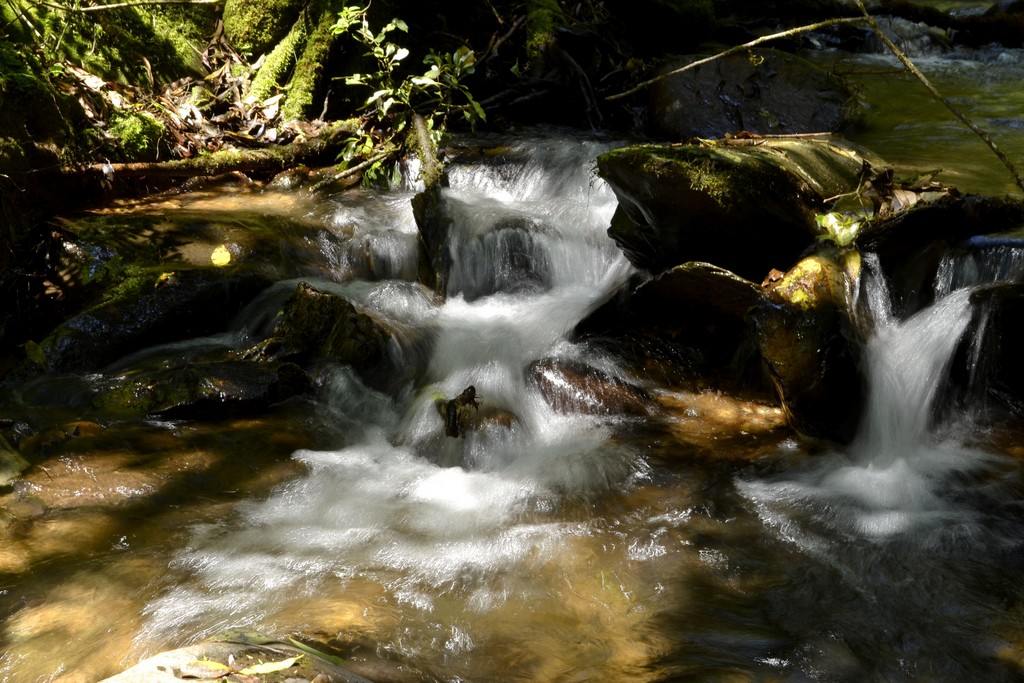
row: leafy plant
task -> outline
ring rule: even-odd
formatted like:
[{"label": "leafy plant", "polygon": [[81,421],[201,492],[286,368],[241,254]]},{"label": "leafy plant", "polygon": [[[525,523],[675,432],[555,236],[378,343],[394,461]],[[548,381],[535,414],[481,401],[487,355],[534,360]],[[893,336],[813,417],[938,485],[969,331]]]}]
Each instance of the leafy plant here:
[{"label": "leafy plant", "polygon": [[815,219],[818,226],[825,230],[825,234],[819,236],[819,239],[830,240],[840,247],[846,247],[854,242],[863,224],[864,218],[858,214],[846,212],[831,212],[831,213],[815,215]]},{"label": "leafy plant", "polygon": [[366,112],[360,134],[349,140],[341,155],[342,166],[346,167],[359,159],[365,165],[364,179],[369,183],[387,176],[384,164],[398,153],[408,148],[404,135],[416,115],[421,116],[434,146],[439,142],[447,130],[448,116],[459,111],[471,126],[487,119],[484,109],[473,97],[463,80],[475,72],[476,54],[465,45],[450,54],[431,52],[422,61],[429,67],[420,75],[402,75],[399,71],[401,64],[409,55],[409,50],[392,41],[391,36],[397,32],[408,32],[408,25],[400,19],[393,19],[376,33],[371,29],[367,15],[368,7],[345,6],[331,30],[336,34],[348,34],[367,48],[366,56],[372,57],[378,69],[373,72],[352,74],[343,78],[346,85],[369,87],[372,91],[361,106]]}]

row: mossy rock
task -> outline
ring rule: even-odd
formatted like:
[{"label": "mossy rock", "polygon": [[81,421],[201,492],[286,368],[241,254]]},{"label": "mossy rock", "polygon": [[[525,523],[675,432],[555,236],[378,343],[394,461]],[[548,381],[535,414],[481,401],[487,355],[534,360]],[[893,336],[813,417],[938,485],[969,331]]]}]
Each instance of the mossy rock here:
[{"label": "mossy rock", "polygon": [[111,135],[117,138],[119,147],[125,161],[156,161],[159,155],[161,137],[165,131],[164,126],[151,115],[145,112],[128,112],[113,117],[109,131]]},{"label": "mossy rock", "polygon": [[620,202],[608,231],[633,264],[655,274],[687,261],[709,262],[758,283],[773,269],[787,267],[822,232],[814,217],[824,209],[824,199],[852,191],[857,187],[866,161],[881,163],[875,156],[830,136],[803,140],[760,138],[695,145],[640,145],[611,151],[598,156],[598,173],[610,184]]},{"label": "mossy rock", "polygon": [[312,382],[300,368],[294,364],[268,363],[226,359],[193,363],[180,367],[126,372],[103,383],[93,396],[92,405],[106,414],[158,415],[171,419],[223,417],[260,409],[311,390]]},{"label": "mossy rock", "polygon": [[165,274],[156,269],[139,269],[112,291],[109,298],[74,316],[54,329],[38,346],[43,354],[33,361],[46,370],[64,372],[93,372],[131,352],[155,345],[225,331],[233,315],[269,284],[267,279],[257,274],[229,269],[191,269]]}]

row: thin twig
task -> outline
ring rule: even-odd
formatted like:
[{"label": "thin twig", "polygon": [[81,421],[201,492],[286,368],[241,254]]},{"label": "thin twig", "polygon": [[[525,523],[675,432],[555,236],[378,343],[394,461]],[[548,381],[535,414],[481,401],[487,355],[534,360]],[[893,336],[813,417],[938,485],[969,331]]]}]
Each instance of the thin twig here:
[{"label": "thin twig", "polygon": [[348,168],[325,179],[313,185],[309,190],[313,194],[326,186],[350,176],[355,175],[372,165],[387,158],[391,154],[388,152],[381,152],[352,167]]},{"label": "thin twig", "polygon": [[525,20],[525,14],[515,19],[510,29],[502,36],[492,41],[488,48],[478,61],[482,63],[497,54],[498,49],[519,27]]},{"label": "thin twig", "polygon": [[904,66],[907,71],[917,78],[933,97],[942,104],[983,141],[1007,168],[1020,188],[1024,191],[1024,180],[1011,160],[1000,150],[991,137],[939,92],[909,58],[885,33],[877,22],[868,12],[861,0],[856,0],[857,5],[869,25],[882,41]]},{"label": "thin twig", "polygon": [[132,2],[125,2],[79,7],[75,7],[53,3],[46,2],[41,0],[29,0],[32,4],[68,12],[78,12],[82,13],[149,5],[178,5],[201,4],[219,4],[226,0],[136,0]]},{"label": "thin twig", "polygon": [[863,17],[853,17],[849,18],[835,18],[808,25],[798,27],[770,35],[760,37],[747,43],[730,48],[724,51],[647,80],[624,92],[606,97],[607,100],[614,100],[626,97],[662,80],[697,67],[701,65],[748,49],[767,42],[835,25],[857,23],[865,21]]}]

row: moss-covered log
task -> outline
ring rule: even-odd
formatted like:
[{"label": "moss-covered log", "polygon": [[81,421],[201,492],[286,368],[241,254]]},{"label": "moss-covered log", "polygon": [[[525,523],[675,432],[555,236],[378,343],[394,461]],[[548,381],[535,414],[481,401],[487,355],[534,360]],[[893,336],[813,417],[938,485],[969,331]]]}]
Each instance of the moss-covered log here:
[{"label": "moss-covered log", "polygon": [[148,163],[92,164],[66,168],[59,171],[64,184],[73,186],[84,192],[102,192],[120,194],[137,187],[140,180],[147,180],[156,186],[172,184],[176,180],[199,177],[209,177],[238,172],[248,174],[271,175],[298,165],[319,165],[332,163],[345,140],[357,130],[357,121],[342,121],[323,128],[316,137],[280,146],[248,150],[222,151],[190,159]]}]

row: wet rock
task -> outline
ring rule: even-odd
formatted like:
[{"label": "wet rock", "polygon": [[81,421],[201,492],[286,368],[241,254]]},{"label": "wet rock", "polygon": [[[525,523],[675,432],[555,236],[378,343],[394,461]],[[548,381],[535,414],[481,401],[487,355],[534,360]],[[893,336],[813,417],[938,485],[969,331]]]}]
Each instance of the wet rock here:
[{"label": "wet rock", "polygon": [[89,372],[94,371],[133,351],[155,345],[224,331],[233,316],[269,283],[264,277],[253,273],[216,269],[193,269],[166,273],[146,271],[127,281],[115,296],[71,318],[56,328],[38,345],[42,355],[34,360],[37,364],[41,362],[46,370],[61,372]]},{"label": "wet rock", "polygon": [[975,304],[975,318],[963,340],[951,365],[951,379],[958,399],[971,405],[984,405],[994,399],[1018,418],[1024,419],[1024,358],[1021,353],[1024,343],[1024,329],[1019,322],[1024,319],[1024,284],[1011,281],[986,286],[973,293],[972,300]]},{"label": "wet rock", "polygon": [[[583,320],[575,330],[576,338],[611,341],[602,343],[630,365],[635,372],[662,384],[677,385],[699,376],[713,376],[723,382],[746,377],[745,366],[751,364],[753,347],[745,317],[749,309],[761,301],[761,291],[757,285],[727,270],[707,263],[692,262],[677,266],[648,281],[626,284],[617,296]],[[756,390],[760,375],[750,378]]]},{"label": "wet rock", "polygon": [[677,146],[633,146],[607,152],[598,157],[598,172],[611,186],[620,202],[608,232],[635,266],[656,274],[686,261],[704,261],[726,269],[757,283],[772,269],[791,264],[822,230],[814,216],[823,212],[824,200],[856,189],[866,165],[882,165],[881,159],[837,139],[826,137],[799,140],[756,138]]},{"label": "wet rock", "polygon": [[444,422],[444,431],[446,436],[456,438],[462,435],[473,426],[474,421],[473,417],[479,413],[479,402],[477,398],[475,386],[471,385],[453,399],[439,401],[438,408]]},{"label": "wet rock", "polygon": [[635,385],[605,373],[580,361],[557,358],[547,358],[532,363],[527,372],[531,382],[537,386],[547,403],[559,413],[579,413],[597,415],[620,415],[647,416],[658,412],[658,406],[647,392]]},{"label": "wet rock", "polygon": [[[648,126],[651,134],[673,140],[688,140],[693,137],[716,138],[741,131],[765,134],[777,134],[839,131],[847,124],[856,109],[853,93],[845,83],[821,68],[797,56],[776,50],[764,49],[727,56],[657,82],[650,87]],[[701,56],[687,56],[671,60],[658,69],[658,74],[667,73],[698,60]]]},{"label": "wet rock", "polygon": [[805,435],[847,443],[854,437],[863,406],[864,395],[863,380],[859,369],[861,341],[855,332],[849,301],[850,282],[859,276],[860,260],[858,252],[826,249],[803,259],[781,278],[766,285],[763,303],[752,308],[748,316],[755,331],[758,347],[790,426]]},{"label": "wet rock", "polygon": [[444,296],[447,291],[447,278],[451,267],[452,259],[451,254],[447,247],[449,234],[453,221],[446,211],[442,186],[438,183],[427,188],[413,197],[412,202],[413,210],[423,247],[420,263],[420,281],[431,287],[436,294]]},{"label": "wet rock", "polygon": [[993,197],[947,193],[932,201],[920,201],[905,210],[870,222],[861,233],[857,243],[865,250],[877,253],[891,288],[897,311],[909,314],[931,303],[934,280],[943,256],[954,246],[976,236],[1015,230],[1024,224],[1024,201],[1008,197]]},{"label": "wet rock", "polygon": [[390,325],[339,295],[318,289],[307,283],[300,283],[293,294],[285,303],[283,312],[271,337],[246,353],[247,358],[262,360],[292,361],[303,365],[325,360],[350,365],[363,379],[376,388],[384,385],[389,386],[407,374],[396,367],[390,349],[396,334]]},{"label": "wet rock", "polygon": [[154,414],[169,418],[219,417],[260,409],[312,390],[313,382],[302,369],[291,363],[259,363],[237,360],[190,363],[183,367],[133,373],[107,381],[95,394],[91,403],[106,414]]}]

